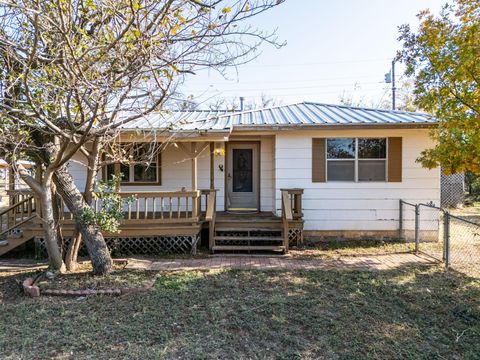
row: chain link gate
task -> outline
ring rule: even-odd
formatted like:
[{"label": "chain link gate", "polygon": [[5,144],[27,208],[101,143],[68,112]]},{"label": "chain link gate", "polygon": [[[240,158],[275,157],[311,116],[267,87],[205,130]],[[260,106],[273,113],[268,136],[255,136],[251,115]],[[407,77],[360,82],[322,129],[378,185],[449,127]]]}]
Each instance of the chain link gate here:
[{"label": "chain link gate", "polygon": [[436,206],[432,203],[425,203],[415,204],[400,200],[399,217],[399,238],[408,242],[415,242],[415,251],[426,255],[438,261],[445,263],[445,266],[475,277],[480,277],[480,224],[471,221],[458,216],[453,215],[448,211]]},{"label": "chain link gate", "polygon": [[446,253],[444,225],[446,213],[443,209],[437,207],[433,204],[424,204],[422,203],[417,205],[418,213],[416,225],[418,228],[417,250],[422,253],[442,262],[446,260]]}]

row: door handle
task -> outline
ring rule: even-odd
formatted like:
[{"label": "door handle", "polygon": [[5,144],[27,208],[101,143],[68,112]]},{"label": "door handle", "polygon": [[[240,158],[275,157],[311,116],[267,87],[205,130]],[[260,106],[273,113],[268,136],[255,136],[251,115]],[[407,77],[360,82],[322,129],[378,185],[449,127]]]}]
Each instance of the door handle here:
[{"label": "door handle", "polygon": [[232,178],[230,173],[229,174],[228,172],[227,177],[230,181],[231,179]]}]

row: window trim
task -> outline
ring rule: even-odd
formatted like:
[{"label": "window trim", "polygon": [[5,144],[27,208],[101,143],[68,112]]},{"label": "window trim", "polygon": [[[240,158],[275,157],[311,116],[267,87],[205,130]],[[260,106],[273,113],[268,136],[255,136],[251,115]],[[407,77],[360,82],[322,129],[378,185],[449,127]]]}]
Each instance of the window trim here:
[{"label": "window trim", "polygon": [[[125,164],[129,167],[129,181],[126,181],[121,180],[120,183],[121,186],[158,186],[162,185],[162,172],[161,151],[158,151],[156,162],[157,166],[157,181],[152,182],[138,181],[140,182],[130,181],[130,179],[134,179],[134,172],[133,167],[139,164]],[[120,173],[120,169],[121,163],[114,163],[114,172],[117,177]],[[102,166],[102,177],[103,181],[107,181],[107,166]]]},{"label": "window trim", "polygon": [[[361,137],[343,136],[341,137],[330,137],[326,138],[325,145],[325,181],[335,183],[388,183],[388,148],[389,144],[388,137]],[[364,160],[373,161],[371,160],[385,161],[385,180],[365,181],[359,181],[358,176],[359,162]],[[328,159],[328,140],[331,139],[352,139],[352,137],[355,141],[355,158],[335,159]],[[381,139],[385,140],[385,158],[370,158],[360,159],[358,153],[359,153],[358,142],[359,139]],[[328,161],[354,161],[354,181],[340,180],[328,180]]]}]

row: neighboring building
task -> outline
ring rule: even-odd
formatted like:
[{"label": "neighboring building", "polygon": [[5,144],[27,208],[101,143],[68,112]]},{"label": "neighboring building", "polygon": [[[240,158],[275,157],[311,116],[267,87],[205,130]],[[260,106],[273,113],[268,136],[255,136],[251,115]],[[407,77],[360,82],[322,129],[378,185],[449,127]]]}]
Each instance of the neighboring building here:
[{"label": "neighboring building", "polygon": [[[398,237],[399,199],[414,203],[429,202],[440,205],[440,169],[424,169],[415,161],[423,149],[433,146],[428,130],[436,124],[436,120],[425,114],[331,105],[304,102],[297,104],[233,113],[213,111],[197,111],[152,114],[123,127],[119,143],[163,143],[165,150],[147,166],[141,165],[123,166],[114,164],[102,172],[104,177],[111,173],[124,174],[121,192],[136,193],[140,200],[125,211],[127,219],[121,237],[145,238],[149,244],[189,236],[190,246],[198,241],[201,227],[210,227],[210,247],[215,250],[249,248],[284,250],[288,248],[287,237],[292,242],[302,241],[303,237],[392,239]],[[68,165],[77,185],[82,189],[85,181],[85,161],[80,154]],[[413,230],[413,219],[406,218],[404,226]],[[210,200],[210,206],[197,203],[200,197]],[[216,193],[208,190],[200,194],[198,189],[217,189]],[[148,215],[142,215],[145,208]]]},{"label": "neighboring building", "polygon": [[441,174],[441,207],[457,207],[462,206],[465,200],[465,177],[464,173],[454,173],[456,174],[449,175]]}]

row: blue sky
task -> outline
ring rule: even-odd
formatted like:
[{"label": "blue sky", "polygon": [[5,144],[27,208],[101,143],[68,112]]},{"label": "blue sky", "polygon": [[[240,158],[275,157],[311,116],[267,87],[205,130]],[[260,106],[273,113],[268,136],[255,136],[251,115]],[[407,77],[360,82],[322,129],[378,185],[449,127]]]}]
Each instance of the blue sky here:
[{"label": "blue sky", "polygon": [[[418,23],[416,16],[421,9],[429,8],[437,14],[446,0],[338,0],[334,1],[318,0],[286,0],[285,3],[256,18],[255,25],[264,30],[272,30],[276,28],[279,40],[288,42],[286,46],[280,49],[265,45],[261,47],[262,54],[252,62],[229,71],[227,80],[213,71],[204,71],[188,78],[184,90],[185,95],[193,95],[196,102],[205,105],[211,98],[220,97],[230,98],[244,96],[247,101],[258,101],[262,94],[275,98],[284,104],[306,101],[330,103],[339,103],[342,95],[375,107],[383,100],[388,100],[391,94],[384,82],[384,74],[389,71],[392,58],[401,47],[401,43],[397,41],[399,24],[410,23],[415,29]],[[403,80],[402,66],[398,64],[396,77],[400,86]]]}]

